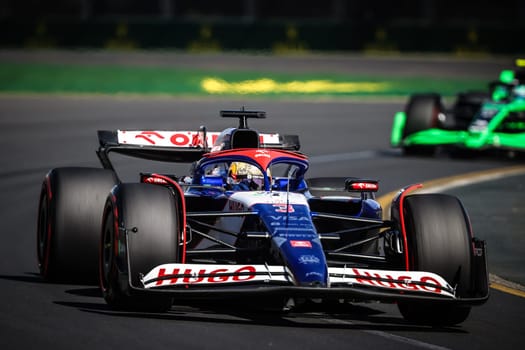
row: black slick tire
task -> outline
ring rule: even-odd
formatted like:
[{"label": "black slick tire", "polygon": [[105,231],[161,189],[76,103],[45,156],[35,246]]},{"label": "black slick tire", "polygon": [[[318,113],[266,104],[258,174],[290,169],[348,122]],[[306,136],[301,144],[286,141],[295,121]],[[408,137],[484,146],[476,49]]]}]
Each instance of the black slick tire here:
[{"label": "black slick tire", "polygon": [[[443,194],[421,194],[406,197],[404,213],[407,233],[409,265],[410,270],[426,271],[435,273],[443,277],[451,286],[456,288],[456,294],[460,297],[467,296],[472,285],[472,271],[473,257],[470,224],[466,213],[460,201],[455,197]],[[453,303],[419,302],[402,301],[398,303],[399,309],[404,318],[411,322],[444,326],[454,325],[463,322],[469,315],[470,307]]]},{"label": "black slick tire", "polygon": [[[405,126],[403,130],[403,139],[412,134],[423,130],[438,127],[439,123],[439,114],[443,112],[443,108],[440,95],[436,94],[419,94],[411,96],[405,110],[406,118]],[[431,145],[414,145],[410,146],[404,146],[403,151],[405,155],[433,155],[435,151],[436,147]]]},{"label": "black slick tire", "polygon": [[116,187],[108,199],[104,211],[100,248],[100,284],[105,301],[114,309],[130,311],[157,312],[164,312],[169,310],[172,304],[172,298],[168,295],[161,293],[144,291],[141,285],[140,274],[145,274],[158,265],[177,262],[179,247],[179,214],[175,194],[165,187],[140,183],[138,184],[122,184]]},{"label": "black slick tire", "polygon": [[66,282],[97,283],[99,234],[104,204],[108,194],[117,182],[116,176],[112,171],[103,169],[71,167],[72,168],[57,168],[50,171],[44,179],[40,195],[37,228],[37,254],[39,269],[42,276],[49,281]]}]

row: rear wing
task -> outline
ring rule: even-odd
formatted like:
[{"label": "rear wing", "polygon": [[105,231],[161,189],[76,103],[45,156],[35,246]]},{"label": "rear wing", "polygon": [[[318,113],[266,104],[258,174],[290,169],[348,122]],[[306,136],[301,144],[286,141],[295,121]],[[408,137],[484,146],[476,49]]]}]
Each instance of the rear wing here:
[{"label": "rear wing", "polygon": [[[204,154],[210,152],[221,132],[207,132],[203,126],[199,131],[144,131],[136,130],[132,131],[120,130],[111,131],[103,130],[98,130],[99,147],[97,154],[104,168],[113,169],[108,156],[110,152],[114,152],[134,157],[160,161],[190,163],[199,160]],[[300,149],[299,137],[295,135],[266,134],[262,133],[258,135],[260,148],[269,148],[296,151]]]}]

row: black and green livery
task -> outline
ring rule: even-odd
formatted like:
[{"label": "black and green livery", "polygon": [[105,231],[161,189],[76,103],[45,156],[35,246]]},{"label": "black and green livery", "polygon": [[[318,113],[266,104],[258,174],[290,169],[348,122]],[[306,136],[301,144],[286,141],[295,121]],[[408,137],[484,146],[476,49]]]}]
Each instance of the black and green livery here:
[{"label": "black and green livery", "polygon": [[479,92],[475,91],[459,93],[454,103],[450,109],[445,108],[440,95],[436,93],[417,94],[411,95],[404,111],[395,113],[391,136],[391,146],[402,148],[405,154],[433,154],[437,147],[449,147],[456,150],[500,150],[507,151],[513,154],[517,152],[525,152],[525,60],[516,60],[517,66],[515,70],[505,70],[501,72],[499,80],[490,84],[488,92]]}]

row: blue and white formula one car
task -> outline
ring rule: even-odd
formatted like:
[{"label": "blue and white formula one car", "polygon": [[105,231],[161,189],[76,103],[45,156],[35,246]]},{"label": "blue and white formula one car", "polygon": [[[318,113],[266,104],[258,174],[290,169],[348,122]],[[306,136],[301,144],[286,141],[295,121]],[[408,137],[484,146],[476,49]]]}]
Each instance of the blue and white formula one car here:
[{"label": "blue and white formula one car", "polygon": [[[299,152],[299,138],[295,135],[261,134],[247,126],[247,118],[265,118],[265,112],[243,111],[221,111],[222,117],[239,117],[239,126],[222,132],[188,131],[99,131],[100,146],[97,152],[103,168],[53,168],[45,177],[40,198],[37,241],[38,257],[41,274],[48,280],[73,280],[98,276],[105,300],[112,308],[124,310],[168,311],[174,299],[180,302],[190,298],[236,298],[244,295],[261,304],[265,299],[282,299],[287,308],[302,300],[335,300],[396,302],[403,316],[409,321],[439,324],[458,324],[468,317],[471,306],[484,303],[488,297],[485,243],[473,237],[465,209],[457,198],[441,194],[408,194],[420,185],[413,185],[402,189],[392,202],[390,220],[382,220],[382,208],[375,199],[378,181],[355,178],[304,178],[309,166],[307,157]],[[122,183],[109,158],[110,153],[163,161],[194,163],[188,176],[142,173],[138,183]],[[328,196],[317,195],[322,191],[339,190]],[[333,188],[334,179],[340,184]]]}]

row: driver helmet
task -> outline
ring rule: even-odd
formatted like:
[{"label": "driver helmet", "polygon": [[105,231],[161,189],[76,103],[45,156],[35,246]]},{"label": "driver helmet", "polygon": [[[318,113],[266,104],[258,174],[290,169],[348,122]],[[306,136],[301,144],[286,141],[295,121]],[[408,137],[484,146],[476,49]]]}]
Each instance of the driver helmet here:
[{"label": "driver helmet", "polygon": [[233,184],[242,184],[247,186],[249,190],[257,190],[263,188],[264,182],[264,177],[260,169],[254,165],[248,163],[242,162],[232,162],[229,168],[228,174],[229,182]]},{"label": "driver helmet", "polygon": [[517,86],[513,88],[512,93],[515,98],[518,98],[525,99],[525,85],[517,85]]}]

